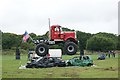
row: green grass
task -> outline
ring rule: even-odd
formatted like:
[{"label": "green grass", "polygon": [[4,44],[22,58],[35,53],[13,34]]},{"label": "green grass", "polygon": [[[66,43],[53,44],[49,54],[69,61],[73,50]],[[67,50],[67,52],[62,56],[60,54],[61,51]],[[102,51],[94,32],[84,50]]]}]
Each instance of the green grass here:
[{"label": "green grass", "polygon": [[2,77],[2,56],[0,52],[0,80]]},{"label": "green grass", "polygon": [[[107,58],[106,60],[97,60],[97,56],[99,55],[93,54],[95,55],[91,55],[95,65],[97,66],[95,67],[59,67],[47,68],[43,68],[35,69],[37,68],[29,69],[19,69],[20,66],[26,64],[27,62],[27,55],[21,55],[21,60],[15,60],[15,55],[3,55],[2,58],[2,78],[118,78],[118,56],[115,58],[109,58],[111,59]],[[64,55],[61,57],[65,60],[72,58],[77,55],[72,56]]]}]

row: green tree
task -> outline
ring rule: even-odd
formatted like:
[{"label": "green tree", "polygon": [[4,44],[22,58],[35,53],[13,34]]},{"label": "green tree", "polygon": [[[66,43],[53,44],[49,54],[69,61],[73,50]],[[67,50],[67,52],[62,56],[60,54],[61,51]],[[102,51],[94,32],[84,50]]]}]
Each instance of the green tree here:
[{"label": "green tree", "polygon": [[[105,35],[101,34],[103,35],[99,34],[97,34],[95,35],[88,40],[87,41],[87,46],[86,46],[88,50],[101,51],[115,50],[117,45],[115,39],[111,38],[113,37],[107,36],[104,34]],[[108,34],[107,33],[107,35],[108,35]]]},{"label": "green tree", "polygon": [[73,29],[67,29],[69,28],[62,27],[62,31],[76,31]]},{"label": "green tree", "polygon": [[0,29],[0,53],[2,49],[2,31]]},{"label": "green tree", "polygon": [[21,49],[28,50],[28,49],[33,50],[35,49],[35,44],[34,43],[30,43],[25,42],[21,43]]},{"label": "green tree", "polygon": [[30,33],[30,35],[29,33],[30,37],[32,37],[34,39],[38,36],[34,33]]},{"label": "green tree", "polygon": [[11,49],[11,47],[15,47],[20,45],[20,36],[19,38],[16,34],[10,33],[2,33],[2,48],[5,49]]},{"label": "green tree", "polygon": [[120,35],[118,35],[117,47],[117,50],[120,50]]},{"label": "green tree", "polygon": [[82,31],[77,31],[77,38],[79,42],[79,48],[82,49],[86,49],[86,46],[87,40],[91,37],[93,36],[89,33],[81,32]]}]

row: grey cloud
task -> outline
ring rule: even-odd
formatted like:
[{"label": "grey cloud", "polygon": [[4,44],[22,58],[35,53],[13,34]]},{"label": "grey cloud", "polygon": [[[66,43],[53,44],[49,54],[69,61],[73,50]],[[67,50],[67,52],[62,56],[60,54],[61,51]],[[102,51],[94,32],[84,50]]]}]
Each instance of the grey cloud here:
[{"label": "grey cloud", "polygon": [[[51,25],[54,24],[59,24],[61,25],[69,28],[78,30],[78,29],[84,32],[96,33],[99,32],[106,32],[117,33],[117,29],[118,25],[117,24],[118,10],[117,8],[118,0],[1,0],[0,5],[1,9],[0,7],[0,29],[6,32],[6,31],[13,32],[20,34],[24,33],[25,30],[28,30],[29,32],[33,32],[37,34],[44,34],[48,29],[48,18],[51,18]],[[15,29],[16,28],[18,29]]]}]

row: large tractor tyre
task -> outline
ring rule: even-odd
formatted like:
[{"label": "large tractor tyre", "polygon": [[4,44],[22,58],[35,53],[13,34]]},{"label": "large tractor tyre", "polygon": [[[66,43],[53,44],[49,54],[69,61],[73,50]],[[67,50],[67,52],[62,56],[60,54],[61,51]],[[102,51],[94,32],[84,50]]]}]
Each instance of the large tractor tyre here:
[{"label": "large tractor tyre", "polygon": [[46,56],[48,53],[49,48],[48,47],[46,44],[42,43],[38,44],[35,51],[38,56]]},{"label": "large tractor tyre", "polygon": [[73,42],[65,42],[64,48],[64,52],[65,54],[72,55],[76,54],[77,50],[77,45]]}]

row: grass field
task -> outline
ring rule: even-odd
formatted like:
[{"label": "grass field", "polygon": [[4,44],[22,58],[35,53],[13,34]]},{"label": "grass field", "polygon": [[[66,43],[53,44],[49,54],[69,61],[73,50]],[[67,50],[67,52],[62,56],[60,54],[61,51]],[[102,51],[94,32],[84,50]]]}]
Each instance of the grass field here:
[{"label": "grass field", "polygon": [[[96,67],[59,67],[47,68],[43,68],[35,69],[37,68],[29,69],[19,69],[20,66],[26,64],[27,62],[27,55],[21,55],[21,60],[15,60],[15,56],[13,55],[3,55],[2,58],[2,78],[118,78],[118,55],[116,55],[116,58],[106,58],[106,60],[97,60],[97,56],[99,55],[95,54],[90,56],[92,57],[92,58]],[[77,55],[72,56],[64,55],[61,57],[65,60],[72,58]]]},{"label": "grass field", "polygon": [[0,53],[0,80],[2,77],[2,59],[1,50]]}]

